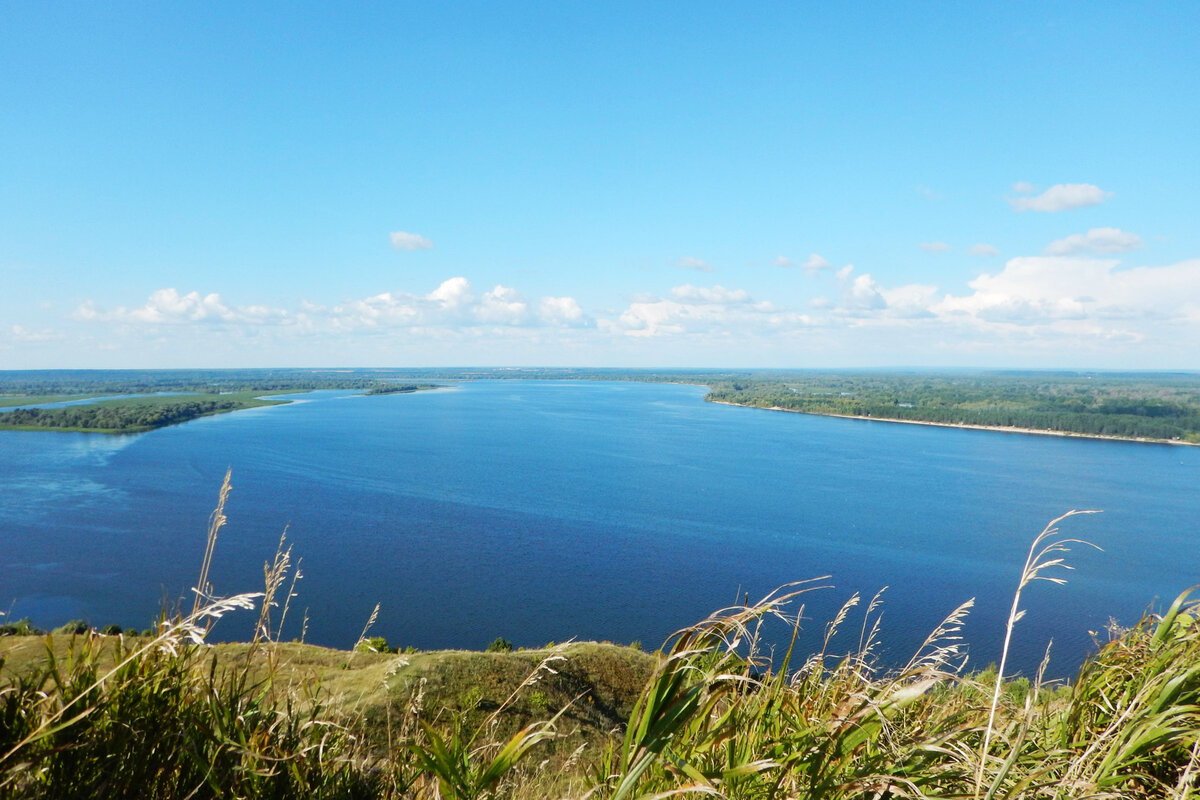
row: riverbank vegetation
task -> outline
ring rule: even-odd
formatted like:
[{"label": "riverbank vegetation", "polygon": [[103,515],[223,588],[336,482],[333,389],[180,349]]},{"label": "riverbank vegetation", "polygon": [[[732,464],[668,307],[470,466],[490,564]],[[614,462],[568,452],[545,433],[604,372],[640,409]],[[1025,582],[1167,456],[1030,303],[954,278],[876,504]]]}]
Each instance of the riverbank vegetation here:
[{"label": "riverbank vegetation", "polygon": [[47,429],[67,432],[130,433],[142,432],[184,422],[204,416],[249,408],[282,404],[284,400],[260,398],[254,391],[230,394],[197,394],[139,397],[103,400],[78,405],[50,408],[17,408],[0,414],[0,429],[31,430]]},{"label": "riverbank vegetation", "polygon": [[[905,665],[886,669],[875,656],[882,611],[878,595],[865,605],[854,595],[825,626],[824,644],[814,653],[797,652],[795,632],[783,651],[771,653],[760,636],[763,622],[775,618],[799,632],[807,593],[832,590],[820,579],[793,584],[753,604],[729,608],[674,634],[657,654],[608,644],[572,643],[531,650],[491,647],[487,653],[397,653],[363,630],[357,647],[346,652],[278,641],[298,578],[284,545],[264,570],[264,591],[223,598],[212,596],[207,573],[229,491],[228,477],[212,520],[194,610],[165,617],[143,635],[66,630],[43,639],[22,624],[0,639],[0,796],[7,798],[109,797],[184,798],[593,798],[606,800],[701,795],[734,800],[900,798],[1193,798],[1200,794],[1200,606],[1185,593],[1162,615],[1149,614],[1128,631],[1113,628],[1069,684],[1046,684],[1039,674],[1010,680],[1001,667],[968,674],[960,629],[973,603],[954,608]],[[1064,555],[1077,541],[1060,537],[1055,521],[1035,540],[1018,582],[1005,640],[1019,630],[1021,590],[1035,580],[1060,581]],[[258,614],[249,643],[212,646],[204,643],[213,626],[247,609]],[[847,653],[831,649],[841,628],[858,644]]]},{"label": "riverbank vegetation", "polygon": [[0,373],[0,409],[8,409],[0,412],[0,430],[45,430],[94,433],[138,433],[185,422],[204,416],[286,403],[279,395],[324,389],[351,389],[372,395],[416,392],[436,388],[436,384],[400,382],[360,371],[282,370],[152,371],[33,371]]},{"label": "riverbank vegetation", "polygon": [[[708,386],[707,400],[753,407],[842,416],[1173,442],[1200,443],[1200,373],[1151,373],[947,370],[943,371],[672,370],[577,368],[415,368],[411,369],[319,369],[88,371],[0,371],[0,408],[121,395],[187,392],[187,398],[110,398],[105,412],[81,412],[42,408],[38,414],[0,412],[0,427],[98,431],[138,431],[249,405],[229,405],[232,395],[261,395],[326,389],[351,389],[374,395],[436,389],[439,381],[499,380],[504,379],[668,382]],[[151,419],[147,404],[163,411]],[[189,402],[215,405],[188,408]]]},{"label": "riverbank vegetation", "polygon": [[1038,430],[1068,434],[1200,443],[1200,376],[1188,374],[1134,374],[1006,373],[990,374],[829,373],[794,376],[779,380],[746,379],[715,382],[707,398],[712,401],[809,413],[943,424]]}]

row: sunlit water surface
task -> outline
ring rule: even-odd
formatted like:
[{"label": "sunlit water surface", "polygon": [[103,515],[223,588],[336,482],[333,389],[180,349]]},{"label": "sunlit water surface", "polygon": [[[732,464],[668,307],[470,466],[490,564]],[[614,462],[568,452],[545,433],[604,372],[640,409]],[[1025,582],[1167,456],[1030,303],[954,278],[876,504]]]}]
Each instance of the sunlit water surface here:
[{"label": "sunlit water surface", "polygon": [[[1198,531],[1200,448],[1031,436],[827,418],[704,404],[702,387],[636,383],[483,381],[418,394],[371,396],[319,391],[286,406],[247,410],[134,436],[0,432],[0,608],[48,627],[74,617],[144,628],[163,605],[177,604],[195,581],[202,557],[206,524],[227,466],[235,482],[211,575],[218,594],[257,590],[285,526],[303,574],[282,635],[297,638],[307,612],[307,641],[336,646],[352,645],[376,602],[382,607],[373,632],[400,646],[481,648],[499,635],[529,647],[573,637],[659,645],[670,632],[749,595],[752,601],[783,583],[829,574],[834,588],[805,595],[803,647],[815,647],[835,610],[856,591],[866,600],[884,586],[882,658],[902,663],[942,617],[971,597],[977,600],[963,633],[977,667],[997,659],[1005,617],[1029,542],[1050,519],[1070,509],[1103,509],[1104,514],[1068,519],[1063,534],[1090,540],[1104,550],[1074,547],[1067,586],[1038,583],[1026,591],[1027,616],[1016,628],[1016,667],[1031,672],[1053,638],[1052,674],[1063,675],[1078,665],[1110,618],[1127,623],[1200,580]],[[255,621],[246,616],[223,619],[215,633],[231,639],[248,635]],[[862,617],[851,617],[839,647],[856,646]]]}]

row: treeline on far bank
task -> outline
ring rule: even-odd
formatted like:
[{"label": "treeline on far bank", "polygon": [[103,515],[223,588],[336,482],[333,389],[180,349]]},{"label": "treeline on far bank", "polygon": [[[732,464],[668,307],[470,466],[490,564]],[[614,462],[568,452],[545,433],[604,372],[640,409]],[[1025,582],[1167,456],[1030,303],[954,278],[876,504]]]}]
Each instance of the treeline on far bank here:
[{"label": "treeline on far bank", "polygon": [[184,422],[204,416],[258,406],[277,404],[282,401],[260,400],[248,392],[229,395],[147,397],[105,401],[55,408],[18,408],[0,413],[0,428],[109,432],[137,432],[150,430]]},{"label": "treeline on far bank", "polygon": [[1166,440],[1200,443],[1200,378],[1194,376],[1004,374],[817,374],[780,380],[721,381],[713,384],[707,400],[764,408],[780,408],[799,412],[949,424],[1023,428],[1078,434]]}]

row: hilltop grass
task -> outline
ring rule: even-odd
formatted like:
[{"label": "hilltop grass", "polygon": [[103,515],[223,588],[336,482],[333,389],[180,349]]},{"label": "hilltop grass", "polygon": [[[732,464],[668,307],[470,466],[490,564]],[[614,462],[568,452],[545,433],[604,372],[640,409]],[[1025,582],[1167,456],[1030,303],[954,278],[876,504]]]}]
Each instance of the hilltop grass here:
[{"label": "hilltop grass", "polygon": [[[770,617],[784,619],[799,631],[805,593],[829,589],[821,579],[794,584],[753,604],[729,608],[673,635],[656,655],[606,644],[575,643],[528,651],[405,653],[369,652],[366,627],[353,651],[339,651],[276,641],[296,579],[284,541],[265,571],[263,592],[214,598],[206,576],[230,488],[227,476],[211,525],[193,613],[163,619],[152,636],[65,635],[6,637],[0,645],[0,797],[343,798],[628,800],[693,794],[741,800],[843,800],[907,798],[1124,798],[1174,800],[1200,797],[1200,605],[1185,592],[1163,615],[1148,615],[1130,630],[1115,630],[1069,685],[1045,685],[1039,675],[1006,682],[1003,664],[983,674],[964,674],[964,644],[958,635],[973,601],[953,609],[904,667],[885,670],[875,658],[881,602],[852,596],[826,625],[824,644],[816,653],[787,652],[778,663],[762,656],[759,626]],[[1035,540],[1017,583],[1004,649],[1021,620],[1020,591],[1033,580],[1059,581],[1070,539],[1059,536],[1055,520]],[[221,616],[257,607],[256,637],[249,643],[208,646],[203,641]],[[839,628],[858,631],[858,644],[850,653],[829,650]]]},{"label": "hilltop grass", "polygon": [[[188,643],[181,620],[149,639],[97,635],[4,638],[4,682],[0,694],[0,797],[592,797],[616,800],[684,792],[731,798],[1181,798],[1196,797],[1200,719],[1200,608],[1186,600],[1114,636],[1068,686],[1045,687],[1036,680],[1008,683],[992,706],[991,674],[966,676],[956,673],[958,609],[909,665],[887,673],[870,665],[871,638],[853,654],[816,653],[774,672],[749,654],[758,620],[784,611],[788,596],[724,612],[679,634],[660,655],[595,642],[509,653],[376,654],[267,642],[209,647]],[[537,736],[511,763],[498,757]],[[992,737],[983,751],[991,708],[995,708]],[[864,630],[873,630],[876,609],[868,607]],[[852,624],[850,603],[835,623]]]}]

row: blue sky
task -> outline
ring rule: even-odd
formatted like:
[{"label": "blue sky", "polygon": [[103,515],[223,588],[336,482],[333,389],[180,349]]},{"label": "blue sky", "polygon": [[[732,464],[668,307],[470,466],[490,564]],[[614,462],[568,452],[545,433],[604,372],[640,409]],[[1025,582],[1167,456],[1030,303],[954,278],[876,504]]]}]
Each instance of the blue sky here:
[{"label": "blue sky", "polygon": [[160,4],[0,4],[0,368],[505,365],[801,367],[928,366],[1200,369],[1200,68],[1194,47],[1200,7],[1192,3],[818,4],[614,3]]}]

